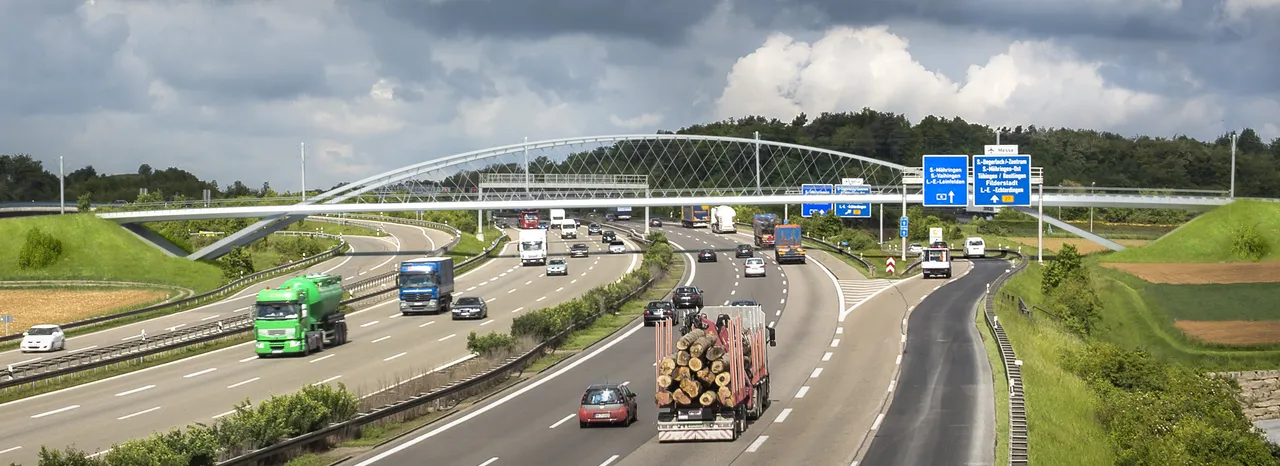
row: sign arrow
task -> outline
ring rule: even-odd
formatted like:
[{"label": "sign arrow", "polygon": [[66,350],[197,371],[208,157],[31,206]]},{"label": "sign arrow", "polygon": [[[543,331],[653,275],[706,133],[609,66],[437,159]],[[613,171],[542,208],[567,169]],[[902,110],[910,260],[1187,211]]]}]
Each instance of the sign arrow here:
[{"label": "sign arrow", "polygon": [[948,195],[948,199],[951,204],[952,202],[953,204],[955,195],[954,191],[949,191]]},{"label": "sign arrow", "polygon": [[995,195],[994,194],[991,198],[992,203],[996,203],[999,201],[999,197]]}]

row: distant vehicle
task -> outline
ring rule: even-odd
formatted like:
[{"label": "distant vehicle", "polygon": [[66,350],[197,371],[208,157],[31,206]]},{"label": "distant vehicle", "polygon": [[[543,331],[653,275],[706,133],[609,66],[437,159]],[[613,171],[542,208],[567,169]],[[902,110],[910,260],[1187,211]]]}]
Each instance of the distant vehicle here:
[{"label": "distant vehicle", "polygon": [[663,227],[663,222],[659,219],[655,218],[650,220],[650,226],[653,227]]},{"label": "distant vehicle", "polygon": [[948,248],[949,250],[949,245],[944,241],[937,241],[930,244],[930,247],[935,248]]},{"label": "distant vehicle", "polygon": [[711,219],[711,230],[715,233],[736,233],[735,218],[736,212],[732,207],[722,205],[711,209],[710,215]]},{"label": "distant vehicle", "polygon": [[971,237],[966,239],[965,243],[964,258],[979,257],[985,257],[985,243],[983,239],[979,237]]},{"label": "distant vehicle", "polygon": [[621,384],[600,384],[590,385],[582,396],[580,408],[578,414],[580,428],[585,428],[594,424],[607,424],[629,426],[637,420],[638,412],[637,395],[628,388],[626,383]]},{"label": "distant vehicle", "polygon": [[532,264],[545,265],[548,253],[547,234],[546,230],[522,230],[519,235],[519,251],[522,265],[528,265]]},{"label": "distant vehicle", "polygon": [[572,222],[572,220],[560,220],[560,227],[561,231],[560,235],[561,239],[577,239],[577,229]]},{"label": "distant vehicle", "polygon": [[538,210],[534,209],[524,210],[520,212],[519,221],[519,228],[524,229],[537,229],[540,222]]},{"label": "distant vehicle", "polygon": [[538,224],[538,229],[544,230],[548,230],[550,226],[550,222],[546,221],[540,221]]},{"label": "distant vehicle", "polygon": [[621,220],[628,220],[632,218],[632,207],[617,207],[614,214],[616,219]]},{"label": "distant vehicle", "polygon": [[447,312],[455,287],[453,258],[448,256],[422,258],[401,263],[397,280],[401,312],[405,315],[416,313],[438,313]]},{"label": "distant vehicle", "polygon": [[22,353],[33,352],[52,352],[65,349],[65,335],[60,326],[49,324],[41,324],[30,327],[27,331],[23,333],[23,338],[20,344],[20,349]]},{"label": "distant vehicle", "polygon": [[717,262],[717,255],[714,250],[710,249],[703,249],[698,256],[698,262]]},{"label": "distant vehicle", "polygon": [[744,300],[737,300],[733,301],[728,305],[737,307],[740,306],[750,307],[760,305],[755,300],[749,299]]},{"label": "distant vehicle", "polygon": [[644,321],[644,326],[652,326],[655,322],[663,320],[670,320],[676,324],[675,306],[669,301],[651,301],[645,306]]},{"label": "distant vehicle", "polygon": [[341,276],[317,273],[295,277],[286,281],[275,289],[265,289],[258,292],[253,309],[255,344],[255,352],[258,357],[279,354],[296,354],[305,356],[325,348],[327,339],[329,346],[339,346],[347,341],[347,324],[344,313],[340,309],[340,303],[344,293]]},{"label": "distant vehicle", "polygon": [[618,254],[626,252],[626,248],[625,243],[621,241],[617,240],[610,242],[608,250],[612,254]]},{"label": "distant vehicle", "polygon": [[758,214],[753,217],[753,229],[754,245],[759,248],[772,248],[775,244],[775,228],[778,223],[778,218],[776,214],[768,213],[763,214]]},{"label": "distant vehicle", "polygon": [[579,243],[571,246],[569,251],[570,257],[587,257],[589,254],[589,247],[585,244]]},{"label": "distant vehicle", "polygon": [[605,220],[608,221],[613,221],[617,220],[616,216],[612,213],[609,213],[605,215]]},{"label": "distant vehicle", "polygon": [[736,247],[735,254],[735,258],[750,258],[754,256],[754,252],[751,246],[743,244]]},{"label": "distant vehicle", "polygon": [[952,272],[950,250],[946,248],[939,248],[932,247],[923,249],[921,267],[923,278],[940,277],[947,278],[951,278]]},{"label": "distant vehicle", "polygon": [[560,275],[568,275],[568,267],[566,261],[563,259],[555,258],[548,261],[545,272],[547,276]]},{"label": "distant vehicle", "polygon": [[744,276],[749,277],[757,276],[762,277],[766,276],[766,266],[763,258],[757,258],[753,257],[746,260],[744,268]]},{"label": "distant vehicle", "polygon": [[689,308],[703,308],[703,291],[694,286],[682,286],[676,288],[673,293],[673,297],[672,301],[675,306],[680,309]]},{"label": "distant vehicle", "polygon": [[610,243],[617,240],[617,237],[615,232],[611,230],[606,230],[601,233],[602,238],[601,239],[602,243]]},{"label": "distant vehicle", "polygon": [[908,255],[917,256],[921,254],[923,250],[923,246],[918,243],[912,243],[908,245],[907,252]]},{"label": "distant vehicle", "polygon": [[483,319],[488,317],[488,310],[487,305],[481,297],[467,296],[457,298],[452,307],[452,320],[467,319]]},{"label": "distant vehicle", "polygon": [[602,226],[597,223],[592,223],[588,225],[587,231],[588,235],[596,235],[602,233]]},{"label": "distant vehicle", "polygon": [[555,228],[560,228],[562,224],[561,221],[566,219],[566,213],[565,209],[550,209],[550,225]]},{"label": "distant vehicle", "polygon": [[710,223],[710,214],[708,206],[703,205],[701,206],[682,206],[682,226],[685,228],[708,227]]},{"label": "distant vehicle", "polygon": [[785,263],[796,263],[805,264],[807,254],[802,245],[802,233],[800,225],[789,224],[775,226],[775,261],[780,264]]}]

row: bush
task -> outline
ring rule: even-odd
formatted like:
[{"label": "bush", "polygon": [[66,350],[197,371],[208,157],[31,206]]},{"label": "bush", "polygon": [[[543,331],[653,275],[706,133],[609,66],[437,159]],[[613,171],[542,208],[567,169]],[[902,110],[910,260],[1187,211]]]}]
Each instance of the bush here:
[{"label": "bush", "polygon": [[1255,225],[1241,225],[1233,229],[1232,234],[1232,251],[1239,258],[1255,262],[1259,261],[1264,257],[1270,253],[1270,245],[1263,236],[1258,233]]},{"label": "bush", "polygon": [[1083,260],[1076,247],[1070,244],[1065,244],[1061,249],[1056,257],[1044,270],[1042,278],[1042,290],[1044,294],[1048,294],[1061,283],[1067,280],[1073,275],[1084,274],[1083,264]]},{"label": "bush", "polygon": [[77,208],[78,212],[89,212],[92,207],[92,193],[86,192],[77,197]]},{"label": "bush", "polygon": [[61,255],[63,251],[63,245],[61,241],[37,227],[34,227],[27,232],[23,246],[19,252],[18,266],[23,269],[41,269],[53,264]]},{"label": "bush", "polygon": [[251,258],[245,250],[241,247],[237,247],[232,249],[229,253],[217,259],[217,263],[222,269],[224,278],[229,281],[233,281],[243,276],[251,274],[255,272],[255,268]]},{"label": "bush", "polygon": [[509,351],[515,348],[516,344],[516,340],[513,336],[503,333],[493,332],[483,335],[478,335],[475,331],[471,331],[467,338],[467,350],[481,357],[490,357],[501,352]]}]

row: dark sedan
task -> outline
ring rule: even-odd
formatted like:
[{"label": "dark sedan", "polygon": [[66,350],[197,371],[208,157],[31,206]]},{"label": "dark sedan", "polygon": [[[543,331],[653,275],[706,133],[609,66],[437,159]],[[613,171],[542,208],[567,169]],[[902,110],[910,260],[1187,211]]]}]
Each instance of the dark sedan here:
[{"label": "dark sedan", "polygon": [[682,286],[675,289],[672,301],[676,308],[680,309],[691,308],[701,308],[704,306],[703,301],[703,295],[702,290],[694,286]]},{"label": "dark sedan", "polygon": [[579,243],[571,246],[569,252],[570,257],[587,257],[589,254],[589,247],[585,244]]},{"label": "dark sedan", "polygon": [[483,319],[488,317],[488,313],[487,304],[480,297],[461,297],[452,303],[451,307],[452,319],[457,320],[466,318],[475,319]]},{"label": "dark sedan", "polygon": [[698,262],[717,262],[717,255],[714,250],[708,249],[704,249],[699,253],[698,258]]},{"label": "dark sedan", "polygon": [[736,247],[735,254],[735,258],[750,258],[754,256],[754,252],[751,246],[743,244]]},{"label": "dark sedan", "polygon": [[665,320],[669,320],[674,324],[678,323],[678,318],[676,317],[675,306],[669,301],[650,301],[646,306],[644,314],[644,326],[651,326],[660,321]]},{"label": "dark sedan", "polygon": [[736,300],[731,302],[729,306],[746,306],[748,307],[753,306],[757,306],[760,304],[754,300],[750,299],[744,300]]},{"label": "dark sedan", "polygon": [[601,234],[603,230],[600,224],[595,223],[591,223],[587,229],[588,235],[594,235]]},{"label": "dark sedan", "polygon": [[602,243],[610,243],[617,240],[617,237],[615,232],[611,230],[606,230],[601,234],[602,238],[601,239]]}]

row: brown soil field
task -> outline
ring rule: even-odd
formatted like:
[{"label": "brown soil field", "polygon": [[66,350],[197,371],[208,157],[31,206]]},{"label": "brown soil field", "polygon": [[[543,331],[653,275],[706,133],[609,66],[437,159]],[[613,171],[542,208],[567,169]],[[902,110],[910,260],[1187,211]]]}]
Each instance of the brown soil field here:
[{"label": "brown soil field", "polygon": [[21,332],[33,325],[50,323],[59,324],[69,323],[90,317],[158,302],[166,298],[167,294],[163,291],[154,289],[15,289],[0,289],[0,314],[14,315],[14,322],[10,326],[10,332]]},{"label": "brown soil field", "polygon": [[1228,284],[1251,283],[1280,283],[1280,262],[1250,262],[1246,263],[1102,263],[1103,266],[1126,272],[1152,283],[1175,284]]},{"label": "brown soil field", "polygon": [[1185,334],[1196,339],[1211,343],[1235,345],[1266,344],[1280,342],[1280,321],[1199,321],[1177,320],[1174,325]]},{"label": "brown soil field", "polygon": [[[1048,251],[1057,251],[1065,244],[1072,244],[1083,254],[1110,250],[1103,246],[1082,238],[1044,238],[1044,248]],[[1125,247],[1140,247],[1152,242],[1149,240],[1118,239],[1113,241]],[[1037,242],[1037,237],[1012,237],[1010,239],[1031,247],[1034,249]]]}]

